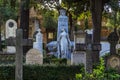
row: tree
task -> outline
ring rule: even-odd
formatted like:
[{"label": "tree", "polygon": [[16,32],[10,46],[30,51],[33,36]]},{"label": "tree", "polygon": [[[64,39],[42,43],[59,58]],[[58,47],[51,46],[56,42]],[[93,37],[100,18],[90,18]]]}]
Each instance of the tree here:
[{"label": "tree", "polygon": [[24,29],[23,30],[23,37],[24,39],[28,39],[29,33],[29,6],[30,0],[21,0],[20,14],[20,28]]},{"label": "tree", "polygon": [[77,18],[79,17],[82,12],[83,14],[85,10],[86,12],[89,8],[87,7],[91,6],[89,4],[89,0],[64,0],[62,5],[61,6],[67,10],[67,13],[69,18],[70,30],[70,36],[71,40],[75,39],[73,37],[74,25],[72,24],[76,24],[72,22],[77,22]]},{"label": "tree", "polygon": [[[29,35],[29,8],[30,0],[21,0],[20,7],[20,27],[23,31],[23,39],[28,39]],[[23,46],[23,52],[26,53],[29,49],[29,47],[25,46]]]},{"label": "tree", "polygon": [[[120,0],[110,0],[110,2],[106,4],[108,6],[107,11],[106,10],[107,16],[106,16],[108,19],[108,26],[111,26],[112,28],[116,28],[120,26]],[[108,10],[111,9],[111,11]]]},{"label": "tree", "polygon": [[[102,12],[104,8],[103,8],[105,3],[109,1],[110,0],[90,0],[91,10],[92,17],[93,27],[93,35],[92,44],[94,45],[98,44],[99,46],[100,43],[101,34],[100,36],[101,33],[101,26],[102,16]],[[93,51],[92,54],[93,63],[98,63],[99,61],[99,50],[95,51]]]}]

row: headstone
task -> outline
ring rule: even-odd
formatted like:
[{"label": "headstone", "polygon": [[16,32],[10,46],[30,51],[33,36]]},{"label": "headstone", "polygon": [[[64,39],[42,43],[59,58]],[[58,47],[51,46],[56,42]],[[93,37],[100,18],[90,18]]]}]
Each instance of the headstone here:
[{"label": "headstone", "polygon": [[35,49],[31,49],[27,52],[26,57],[26,64],[33,64],[31,65],[38,64],[43,64],[43,56],[42,52],[41,54],[39,50]]},{"label": "headstone", "polygon": [[107,59],[106,67],[109,69],[109,68],[113,68],[119,71],[120,73],[120,56],[118,55],[110,55],[112,56],[108,56]]},{"label": "headstone", "polygon": [[86,51],[86,44],[85,46],[86,40],[86,33],[83,31],[76,31],[78,32],[74,32],[74,51],[71,55],[71,62],[72,66],[74,63],[75,65],[84,64],[85,68],[86,66],[86,54],[85,49]]},{"label": "headstone", "polygon": [[41,32],[40,31],[42,30],[38,29],[36,34],[35,37],[35,42],[33,42],[33,48],[35,49],[37,49],[41,52],[39,53],[43,53],[43,36]]},{"label": "headstone", "polygon": [[108,37],[108,40],[110,44],[110,54],[116,54],[116,44],[118,43],[119,37],[117,33],[116,28],[115,28],[113,33],[112,31]]},{"label": "headstone", "polygon": [[75,65],[84,64],[85,67],[86,65],[86,52],[82,51],[78,51],[71,54],[71,65]]},{"label": "headstone", "polygon": [[[16,21],[15,21],[11,19],[9,19],[8,21],[7,19],[6,26],[6,39],[13,38],[17,37],[16,36],[16,33],[17,25]],[[16,50],[15,46],[7,46],[7,52],[10,53],[15,53],[16,51]]]}]

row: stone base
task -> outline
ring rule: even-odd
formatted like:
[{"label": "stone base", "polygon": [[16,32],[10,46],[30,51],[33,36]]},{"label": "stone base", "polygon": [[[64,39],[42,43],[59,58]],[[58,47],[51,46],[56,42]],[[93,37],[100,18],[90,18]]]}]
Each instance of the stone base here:
[{"label": "stone base", "polygon": [[75,65],[84,64],[85,67],[86,65],[86,52],[82,51],[76,51],[75,53],[74,51],[71,55],[71,65]]},{"label": "stone base", "polygon": [[16,49],[15,46],[7,46],[7,53],[16,53]]}]

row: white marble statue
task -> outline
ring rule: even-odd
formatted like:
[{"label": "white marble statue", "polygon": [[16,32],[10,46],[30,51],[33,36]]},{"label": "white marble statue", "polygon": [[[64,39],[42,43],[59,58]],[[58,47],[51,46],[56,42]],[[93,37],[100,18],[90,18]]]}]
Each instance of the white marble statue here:
[{"label": "white marble statue", "polygon": [[66,29],[62,29],[57,41],[58,42],[57,46],[58,44],[58,58],[67,58],[70,50],[71,48],[71,43],[68,35],[65,30]]}]

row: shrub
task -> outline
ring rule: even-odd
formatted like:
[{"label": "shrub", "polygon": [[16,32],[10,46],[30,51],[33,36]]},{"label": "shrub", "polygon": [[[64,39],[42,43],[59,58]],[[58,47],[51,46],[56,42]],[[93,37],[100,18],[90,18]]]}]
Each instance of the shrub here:
[{"label": "shrub", "polygon": [[110,69],[106,70],[104,65],[104,61],[102,57],[100,60],[100,64],[98,65],[94,68],[92,73],[87,73],[83,72],[83,73],[76,74],[76,80],[120,80],[120,73],[119,75],[115,69]]},{"label": "shrub", "polygon": [[[52,66],[48,65],[40,65],[42,66],[38,65],[24,65],[23,68],[23,80],[75,80],[75,75],[76,73],[80,73],[81,72],[80,69],[81,68],[83,67],[79,65],[80,66],[67,66],[63,65],[57,66],[50,65]],[[10,65],[6,66],[7,65],[1,65],[0,68],[0,80],[15,80],[15,67],[14,65]]]}]

